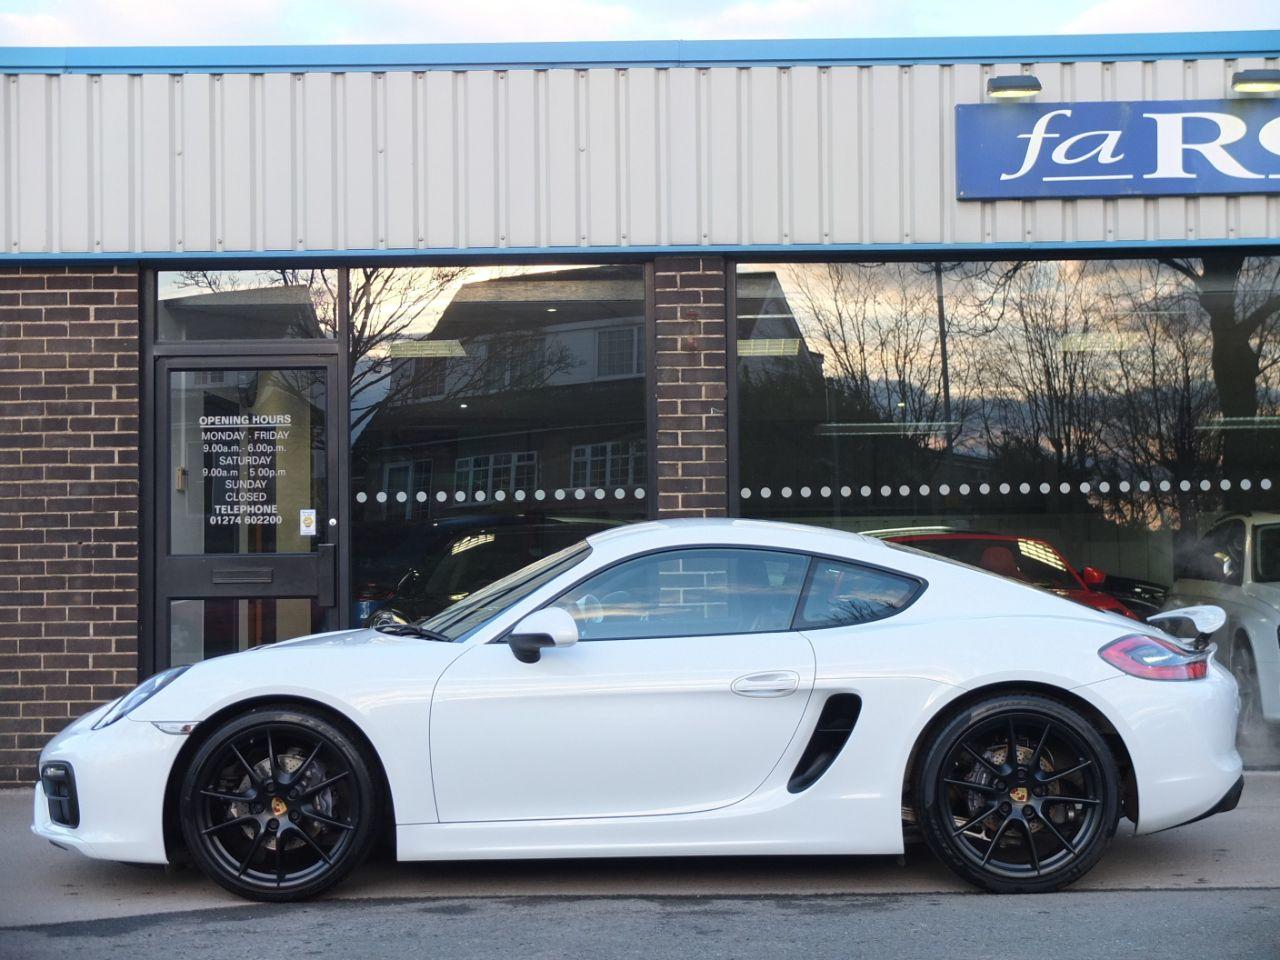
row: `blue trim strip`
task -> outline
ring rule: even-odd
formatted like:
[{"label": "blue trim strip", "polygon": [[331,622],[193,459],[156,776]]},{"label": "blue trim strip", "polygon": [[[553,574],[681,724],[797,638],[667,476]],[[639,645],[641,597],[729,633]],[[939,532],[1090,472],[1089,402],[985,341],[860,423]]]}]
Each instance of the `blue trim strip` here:
[{"label": "blue trim strip", "polygon": [[0,72],[73,73],[126,73],[372,71],[478,68],[515,69],[633,66],[688,66],[1065,61],[1280,57],[1280,30],[1247,31],[1057,36],[703,41],[657,41],[351,45],[84,47],[0,47]]},{"label": "blue trim strip", "polygon": [[881,255],[900,257],[904,255],[939,256],[944,259],[1015,253],[1039,257],[1047,253],[1105,253],[1120,257],[1131,251],[1189,251],[1212,248],[1280,248],[1280,237],[1272,238],[1154,241],[1083,241],[963,243],[798,244],[782,246],[710,245],[562,247],[512,247],[342,250],[210,252],[131,252],[92,254],[62,253],[25,253],[0,255],[0,270],[8,264],[145,264],[151,267],[178,266],[200,263],[215,264],[224,269],[242,265],[309,263],[355,264],[386,263],[541,261],[546,262],[598,262],[645,259],[660,256],[726,256],[781,261],[791,258],[866,258]]}]

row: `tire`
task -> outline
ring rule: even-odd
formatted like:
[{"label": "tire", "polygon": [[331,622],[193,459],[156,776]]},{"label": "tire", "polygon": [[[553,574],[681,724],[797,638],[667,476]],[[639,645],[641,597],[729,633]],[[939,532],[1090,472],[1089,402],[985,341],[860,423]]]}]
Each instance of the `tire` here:
[{"label": "tire", "polygon": [[[1256,662],[1249,639],[1245,634],[1238,634],[1232,646],[1229,668],[1238,686],[1240,705],[1236,742],[1238,749],[1251,753],[1256,750],[1268,761],[1273,761],[1270,753],[1280,748],[1280,728],[1268,722],[1262,710],[1260,683]],[[1246,756],[1246,763],[1250,762],[1252,756]]]},{"label": "tire", "polygon": [[[1080,878],[1098,862],[1116,829],[1120,810],[1119,778],[1114,756],[1092,724],[1073,709],[1057,701],[1036,695],[1007,695],[984,700],[957,713],[935,731],[924,745],[914,789],[915,807],[923,835],[935,855],[962,878],[989,891],[999,893],[1034,893],[1058,890]],[[1015,743],[1015,763],[1009,763],[1011,735]]]},{"label": "tire", "polygon": [[225,888],[247,899],[278,902],[297,901],[313,897],[339,882],[367,856],[375,838],[382,804],[372,762],[354,736],[325,717],[300,709],[255,709],[222,725],[196,750],[180,787],[178,819],[189,854],[202,871]]}]

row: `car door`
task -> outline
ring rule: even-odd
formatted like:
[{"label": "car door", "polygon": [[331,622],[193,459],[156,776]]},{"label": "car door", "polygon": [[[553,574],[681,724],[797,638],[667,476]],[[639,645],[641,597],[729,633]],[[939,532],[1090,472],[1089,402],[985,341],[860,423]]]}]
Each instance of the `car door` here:
[{"label": "car door", "polygon": [[440,817],[443,822],[638,816],[689,813],[725,806],[747,797],[765,780],[792,741],[813,686],[815,662],[812,646],[791,624],[809,561],[805,555],[777,551],[720,548],[668,550],[631,558],[590,576],[552,602],[572,614],[581,637],[574,646],[546,650],[537,664],[519,663],[503,641],[478,645],[459,658],[442,676],[434,693],[430,735],[433,775]]}]

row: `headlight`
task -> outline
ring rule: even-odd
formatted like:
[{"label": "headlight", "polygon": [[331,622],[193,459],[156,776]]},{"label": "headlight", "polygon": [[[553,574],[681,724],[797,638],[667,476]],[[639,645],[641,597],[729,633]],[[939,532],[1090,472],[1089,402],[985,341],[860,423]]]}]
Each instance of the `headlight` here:
[{"label": "headlight", "polygon": [[152,697],[188,669],[190,665],[182,665],[159,673],[146,680],[129,693],[117,700],[102,718],[93,725],[94,730],[106,727],[128,714]]}]

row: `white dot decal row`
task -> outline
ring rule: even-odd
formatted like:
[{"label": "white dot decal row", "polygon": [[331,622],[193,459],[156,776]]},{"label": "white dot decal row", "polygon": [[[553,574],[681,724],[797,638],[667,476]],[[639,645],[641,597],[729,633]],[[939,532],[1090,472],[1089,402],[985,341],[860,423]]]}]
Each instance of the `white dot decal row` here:
[{"label": "white dot decal row", "polygon": [[[421,490],[412,493],[408,491],[378,491],[372,494],[364,491],[357,492],[354,498],[357,503],[364,504],[372,500],[379,504],[385,504],[392,500],[403,505],[411,498],[420,504],[432,499],[439,503],[456,502],[503,502],[510,500],[517,502],[533,501],[606,500],[611,496],[607,488],[560,488],[510,491],[502,490],[493,491],[477,490],[469,493],[462,490],[449,491],[441,490],[433,494]],[[628,488],[618,487],[612,490],[613,500],[625,500],[630,496],[637,500],[645,499],[646,491],[643,487]]]},{"label": "white dot decal row", "polygon": [[[1173,481],[1166,479],[1151,481],[1146,479],[1138,481],[1121,480],[1115,483],[1105,480],[1075,484],[1064,482],[1055,485],[1044,481],[1035,486],[1025,481],[1014,485],[1007,482],[992,484],[988,482],[932,485],[886,484],[875,487],[866,484],[856,487],[845,485],[836,488],[830,485],[771,488],[767,486],[756,488],[742,487],[739,494],[742,499],[800,498],[807,499],[816,494],[823,499],[829,499],[836,493],[842,498],[858,497],[868,499],[878,495],[882,498],[937,495],[944,497],[953,495],[1008,496],[1013,494],[1028,495],[1034,492],[1045,495],[1055,492],[1066,495],[1077,491],[1082,494],[1132,493],[1171,492],[1208,492],[1215,489],[1225,492],[1233,489],[1233,481],[1224,478],[1216,482],[1206,479]],[[1255,481],[1245,478],[1234,485],[1241,491],[1250,491],[1255,485]],[[1257,488],[1266,491],[1272,488],[1272,479],[1264,478],[1256,481]]]}]

